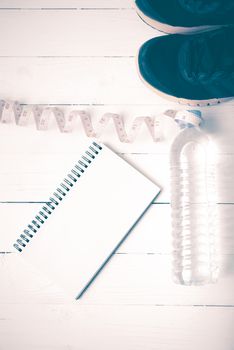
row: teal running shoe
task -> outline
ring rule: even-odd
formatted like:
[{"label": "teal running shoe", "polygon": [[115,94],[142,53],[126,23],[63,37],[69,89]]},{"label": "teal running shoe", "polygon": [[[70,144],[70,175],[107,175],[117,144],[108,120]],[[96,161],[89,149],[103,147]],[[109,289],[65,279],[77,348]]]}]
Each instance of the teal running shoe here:
[{"label": "teal running shoe", "polygon": [[234,97],[234,27],[229,27],[197,34],[187,35],[175,34],[153,38],[143,44],[139,51],[137,59],[138,70],[141,78],[145,84],[157,93],[166,98],[184,104],[200,106],[216,104]]},{"label": "teal running shoe", "polygon": [[221,26],[228,26],[234,24],[234,0],[135,0],[134,3],[138,14],[142,19],[145,22],[151,26],[161,31],[168,33],[182,33],[219,28]]}]

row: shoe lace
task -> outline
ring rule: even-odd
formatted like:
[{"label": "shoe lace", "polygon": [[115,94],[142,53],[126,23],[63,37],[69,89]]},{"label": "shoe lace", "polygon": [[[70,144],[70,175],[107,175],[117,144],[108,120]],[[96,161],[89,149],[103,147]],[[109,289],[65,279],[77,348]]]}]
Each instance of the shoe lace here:
[{"label": "shoe lace", "polygon": [[[234,49],[232,33],[220,31],[219,33],[213,32],[208,40],[202,36],[190,40],[186,42],[181,50],[179,57],[179,61],[182,72],[186,79],[195,83],[209,83],[218,79],[234,79]],[[216,37],[222,35],[219,39]]]}]

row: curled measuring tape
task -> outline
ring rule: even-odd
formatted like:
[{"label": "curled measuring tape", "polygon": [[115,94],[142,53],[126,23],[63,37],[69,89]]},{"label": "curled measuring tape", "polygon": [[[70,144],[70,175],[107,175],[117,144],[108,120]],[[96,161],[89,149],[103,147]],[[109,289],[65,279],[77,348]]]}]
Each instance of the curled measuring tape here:
[{"label": "curled measuring tape", "polygon": [[35,121],[37,130],[45,130],[49,129],[50,120],[54,118],[60,132],[65,133],[72,132],[74,127],[74,123],[77,118],[80,118],[86,137],[99,138],[104,132],[104,130],[108,123],[112,122],[120,142],[127,143],[133,142],[137,136],[143,124],[145,124],[149,132],[151,137],[154,142],[161,141],[160,132],[159,121],[157,117],[151,117],[147,116],[137,117],[133,120],[129,133],[127,134],[123,118],[121,115],[113,113],[105,113],[99,120],[94,131],[94,129],[91,117],[86,110],[75,110],[71,111],[66,114],[64,112],[61,108],[55,107],[45,107],[43,108],[37,105],[30,106],[26,105],[26,106],[20,104],[16,101],[12,101],[0,100],[0,121],[3,123],[8,123],[15,122],[16,125],[21,126],[26,126],[30,119]]},{"label": "curled measuring tape", "polygon": [[[63,133],[73,132],[75,120],[79,118],[80,120],[86,136],[92,138],[100,138],[104,131],[108,123],[112,122],[120,142],[125,143],[133,143],[143,125],[145,125],[154,143],[162,140],[162,129],[159,117],[142,116],[134,118],[127,134],[124,119],[121,115],[113,113],[105,113],[99,120],[94,130],[94,128],[91,117],[87,111],[83,110],[72,110],[65,114],[62,108],[48,106],[50,107],[42,107],[38,105],[23,105],[16,101],[0,100],[0,123],[14,123],[19,126],[27,126],[27,125],[31,119],[35,122],[37,130],[48,130],[52,118],[54,118],[59,131]],[[176,115],[183,112],[190,114],[190,111],[185,111],[167,110],[162,115],[174,118],[176,121]]]}]

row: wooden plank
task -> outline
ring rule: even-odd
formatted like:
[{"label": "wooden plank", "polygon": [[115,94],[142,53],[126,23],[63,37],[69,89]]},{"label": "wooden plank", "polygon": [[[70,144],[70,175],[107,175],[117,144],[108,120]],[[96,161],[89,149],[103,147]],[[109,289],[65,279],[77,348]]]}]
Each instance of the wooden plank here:
[{"label": "wooden plank", "polygon": [[[16,99],[24,103],[61,104],[81,104],[85,105],[100,104],[100,105],[107,104],[111,105],[120,104],[151,104],[155,105],[164,104],[168,106],[172,105],[167,101],[159,97],[143,85],[136,73],[136,68],[134,59],[130,58],[125,59],[119,58],[77,58],[0,58],[0,67],[1,85],[0,92],[1,98]],[[15,83],[20,81],[20,87]]]},{"label": "wooden plank", "polygon": [[[142,254],[170,254],[171,250],[170,206],[165,204],[163,205],[153,205],[148,211],[136,227],[127,241],[120,248],[118,252],[123,254],[127,253]],[[16,238],[22,233],[24,228],[28,225],[39,211],[43,204],[39,203],[0,203],[1,221],[1,225],[2,229],[0,237],[0,251],[13,251],[12,245]],[[228,251],[229,253],[234,252],[234,245],[230,245]],[[232,206],[226,206],[223,208],[229,208],[230,215],[233,213]],[[13,216],[14,220],[10,220]],[[227,233],[227,227],[226,229],[226,235]]]},{"label": "wooden plank", "polygon": [[0,0],[0,9],[32,9],[91,9],[95,9],[93,10],[102,9],[131,9],[132,5],[131,1],[127,0],[94,0],[96,1],[90,0],[39,0],[41,1],[35,0]]},{"label": "wooden plank", "polygon": [[[152,37],[160,34],[152,28],[144,24],[139,18],[134,11],[112,11],[114,10],[84,11],[50,10],[49,11],[11,10],[0,11],[0,30],[1,52],[1,56],[133,56],[143,42]],[[134,28],[134,35],[132,35],[132,28]]]},{"label": "wooden plank", "polygon": [[[95,280],[80,301],[81,305],[135,305],[184,306],[231,307],[234,311],[234,278],[233,271],[227,270],[223,267],[219,279],[217,283],[204,286],[185,286],[174,284],[171,274],[171,259],[170,255],[125,254],[116,254]],[[74,303],[76,302],[51,280],[34,268],[16,253],[14,254],[0,254],[1,263],[0,267],[1,279],[0,301],[1,307],[5,304],[23,304],[27,303],[32,305],[41,304],[61,304]],[[233,260],[233,254],[229,261]]]},{"label": "wooden plank", "polygon": [[204,286],[184,286],[175,284],[172,280],[172,264],[170,255],[145,255],[125,254],[123,255],[116,255],[109,264],[105,268],[87,292],[83,299],[83,302],[99,304],[137,304],[150,305],[154,304],[161,305],[218,305],[233,306],[234,302],[233,294],[234,279],[233,272],[230,268],[232,264],[233,255],[221,265],[222,269],[217,283]]},{"label": "wooden plank", "polygon": [[[233,309],[225,308],[202,308],[192,307],[180,308],[176,307],[136,306],[126,306],[122,307],[118,305],[108,306],[94,306],[80,305],[75,307],[47,305],[36,305],[32,308],[27,305],[6,305],[1,311],[2,318],[1,323],[1,339],[4,349],[11,350],[57,349],[61,350],[76,349],[88,350],[96,348],[105,350],[110,348],[114,350],[122,349],[135,350],[152,350],[193,350],[205,348],[211,350],[232,350],[234,339],[232,330],[233,318]],[[24,322],[21,321],[24,314]]]},{"label": "wooden plank", "polygon": [[[0,201],[46,201],[51,193],[73,166],[80,154],[79,150],[83,149],[82,143],[87,142],[87,138],[78,133],[66,134],[59,133],[53,129],[47,132],[32,131],[31,127],[14,127],[10,124],[6,125],[1,124],[0,127],[0,157],[2,169],[0,173]],[[113,138],[113,128],[102,140],[116,152],[121,152],[121,156],[137,169],[150,179],[161,187],[162,191],[158,200],[161,202],[170,202],[169,159],[169,150],[170,142],[160,143],[152,145],[152,141],[144,143],[144,138],[147,139],[148,134],[142,134],[144,137],[140,143],[136,142],[131,145],[127,144],[121,144],[118,140]],[[217,157],[217,186],[218,202],[225,203],[234,203],[234,192],[232,184],[234,165],[234,161],[232,141],[225,146],[225,140],[220,138],[219,142],[224,141],[220,153]],[[152,154],[148,153],[144,154],[144,152],[156,152]],[[225,149],[231,151],[226,153]],[[129,152],[122,154],[122,152]]]},{"label": "wooden plank", "polygon": [[[117,253],[124,254],[139,254],[168,255],[172,253],[171,220],[171,209],[169,204],[153,204],[138,224],[134,229],[130,236],[120,248]],[[0,203],[1,221],[0,252],[7,251],[12,251],[12,243],[18,237],[35,216],[44,204],[40,203]],[[234,206],[231,204],[220,204],[218,207],[219,220],[218,221],[217,232],[220,238],[221,253],[226,260],[229,259],[229,255],[234,254],[234,238],[232,234],[232,230],[234,223]],[[14,217],[14,221],[10,219]]]},{"label": "wooden plank", "polygon": [[[30,154],[20,153],[0,155],[3,170],[0,174],[0,201],[46,201],[58,185],[72,168],[77,161],[79,153],[69,153],[69,148],[66,152],[59,152],[59,150],[53,153],[46,154],[34,152]],[[167,163],[168,157],[162,155],[150,157],[144,156],[138,157],[134,155],[132,157],[128,154],[127,160],[147,177],[164,189],[160,196],[160,201],[169,201],[168,186],[166,181],[168,180],[168,167]],[[155,172],[154,168],[158,164],[162,164],[159,170]]]},{"label": "wooden plank", "polygon": [[[1,78],[0,97],[19,101],[28,104],[44,104],[83,105],[83,108],[95,105],[108,105],[105,111],[120,113],[127,116],[142,115],[149,113],[156,116],[159,112],[171,108],[180,109],[188,107],[178,105],[160,97],[143,84],[137,74],[134,58],[109,58],[105,57],[87,58],[72,57],[70,58],[19,58],[0,58],[0,74]],[[233,112],[233,101],[213,107],[203,108],[202,111],[212,119],[216,116],[222,120],[226,114],[230,114],[230,120]]]},{"label": "wooden plank", "polygon": [[[140,254],[167,255],[171,254],[172,250],[171,221],[171,210],[169,204],[153,204],[138,224],[134,229],[129,237],[122,246],[118,250],[118,254]],[[33,203],[29,204],[23,203],[0,203],[1,217],[1,223],[0,250],[1,252],[13,251],[12,244],[19,236],[39,211],[43,204],[39,203]],[[226,204],[218,205],[219,224],[217,233],[220,238],[220,249],[223,260],[228,260],[230,255],[234,254],[234,239],[232,236],[232,229],[234,222],[234,206]],[[14,217],[14,221],[10,219]]]},{"label": "wooden plank", "polygon": [[[220,277],[217,284],[201,287],[182,287],[173,284],[171,275],[172,243],[170,217],[170,207],[166,205],[153,205],[105,268],[88,292],[87,302],[91,302],[100,303],[131,303],[150,304],[154,303],[163,304],[217,304],[234,305],[233,292],[234,280],[233,268],[234,242],[232,233],[234,213],[234,205],[219,205],[220,223],[218,227],[218,233],[220,240]],[[48,293],[48,299],[56,295],[62,299],[64,295],[42,276],[37,277],[37,273],[25,261],[20,261],[16,254],[0,254],[3,264],[0,272],[2,284],[2,293],[1,298],[2,302],[9,297],[9,283],[14,286],[12,293],[16,293],[18,281],[21,281],[22,290],[17,291],[17,295],[28,295],[32,289],[43,291],[44,298]],[[42,205],[36,204],[30,205],[22,204],[0,204],[1,222],[0,251],[13,251],[12,244],[19,235],[36,214]],[[34,287],[29,285],[35,278]]]}]

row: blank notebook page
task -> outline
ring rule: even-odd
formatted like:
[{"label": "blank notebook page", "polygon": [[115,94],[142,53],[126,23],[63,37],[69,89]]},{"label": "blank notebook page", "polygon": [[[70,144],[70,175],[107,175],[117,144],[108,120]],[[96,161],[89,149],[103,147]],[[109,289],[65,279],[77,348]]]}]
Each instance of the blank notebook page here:
[{"label": "blank notebook page", "polygon": [[19,254],[45,273],[55,282],[69,292],[72,297],[79,298],[126,236],[154,199],[159,192],[159,188],[134,168],[104,145],[91,141],[84,152],[77,156],[77,160],[72,169],[65,169],[65,181],[62,182],[64,186],[59,186],[51,197],[49,202],[43,206],[39,213],[35,213],[35,218],[26,224],[19,233],[19,238],[14,245]]}]

